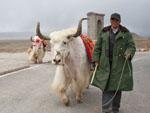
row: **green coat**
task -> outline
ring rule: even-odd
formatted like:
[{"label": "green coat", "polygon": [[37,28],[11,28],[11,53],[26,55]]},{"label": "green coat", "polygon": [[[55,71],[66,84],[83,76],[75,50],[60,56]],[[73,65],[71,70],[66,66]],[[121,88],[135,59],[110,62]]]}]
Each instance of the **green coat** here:
[{"label": "green coat", "polygon": [[119,29],[120,29],[119,33],[117,34],[115,38],[115,42],[113,50],[113,56],[112,67],[110,70],[109,57],[109,32],[111,28],[111,26],[106,27],[102,29],[102,30],[99,34],[97,40],[94,50],[92,61],[98,61],[100,64],[99,68],[97,70],[92,84],[97,87],[98,87],[102,90],[111,91],[115,91],[117,88],[121,74],[122,70],[125,60],[125,54],[131,54],[131,57],[127,62],[125,66],[122,78],[119,89],[121,91],[128,91],[133,90],[133,74],[131,60],[132,59],[134,55],[136,50],[134,41],[133,40],[131,33],[124,27],[120,25]]}]

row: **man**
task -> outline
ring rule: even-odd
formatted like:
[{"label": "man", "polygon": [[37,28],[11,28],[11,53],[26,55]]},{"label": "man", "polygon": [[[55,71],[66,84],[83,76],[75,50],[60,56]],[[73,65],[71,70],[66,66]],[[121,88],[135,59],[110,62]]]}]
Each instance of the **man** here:
[{"label": "man", "polygon": [[121,19],[120,14],[116,13],[115,13],[111,15],[110,20],[111,25],[103,28],[101,32],[99,33],[96,44],[94,50],[93,56],[93,60],[98,66],[94,79],[92,84],[98,87],[103,91],[102,98],[102,109],[103,113],[111,113],[111,112],[115,113],[119,113],[122,91],[129,91],[133,90],[133,85],[132,66],[131,61],[134,55],[136,50],[134,41],[133,40],[132,36],[128,29],[124,27],[119,23],[121,23]]}]

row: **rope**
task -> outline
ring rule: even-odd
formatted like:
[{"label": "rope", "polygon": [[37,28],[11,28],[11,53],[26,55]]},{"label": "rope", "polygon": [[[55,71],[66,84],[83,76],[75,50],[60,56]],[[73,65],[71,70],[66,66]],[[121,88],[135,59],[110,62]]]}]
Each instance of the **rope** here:
[{"label": "rope", "polygon": [[[112,103],[112,101],[115,97],[116,96],[120,86],[123,75],[124,69],[127,62],[130,73],[131,71],[131,70],[129,66],[129,63],[128,63],[126,58],[122,69],[122,70],[121,74],[118,85],[116,91],[114,95],[109,101],[102,105],[103,106],[108,105],[111,101]],[[92,79],[90,83],[92,84],[94,79],[95,75],[98,65],[97,64],[93,73]]]}]

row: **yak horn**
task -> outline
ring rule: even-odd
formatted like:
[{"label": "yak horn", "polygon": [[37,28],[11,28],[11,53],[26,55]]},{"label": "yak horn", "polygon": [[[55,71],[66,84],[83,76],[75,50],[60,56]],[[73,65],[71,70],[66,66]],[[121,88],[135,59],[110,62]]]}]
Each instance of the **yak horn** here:
[{"label": "yak horn", "polygon": [[50,38],[49,37],[42,34],[40,30],[40,22],[37,22],[36,31],[36,35],[40,37],[42,39],[46,40],[50,40]]},{"label": "yak horn", "polygon": [[82,31],[82,22],[83,20],[87,20],[87,18],[83,18],[79,21],[78,25],[77,32],[74,34],[68,36],[68,38],[71,37],[77,37],[81,35]]}]

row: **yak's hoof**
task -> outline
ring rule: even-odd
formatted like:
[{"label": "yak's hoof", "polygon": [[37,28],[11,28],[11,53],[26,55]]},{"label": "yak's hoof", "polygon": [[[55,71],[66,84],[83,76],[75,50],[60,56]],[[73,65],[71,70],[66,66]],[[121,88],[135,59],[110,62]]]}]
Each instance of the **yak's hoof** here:
[{"label": "yak's hoof", "polygon": [[83,103],[81,99],[76,99],[77,103],[80,103],[78,104]]},{"label": "yak's hoof", "polygon": [[89,89],[89,85],[85,88],[88,89]]},{"label": "yak's hoof", "polygon": [[69,100],[68,102],[64,103],[66,105],[64,106],[69,106],[70,104]]},{"label": "yak's hoof", "polygon": [[65,106],[69,106],[70,102],[69,99],[63,99],[63,102]]}]

